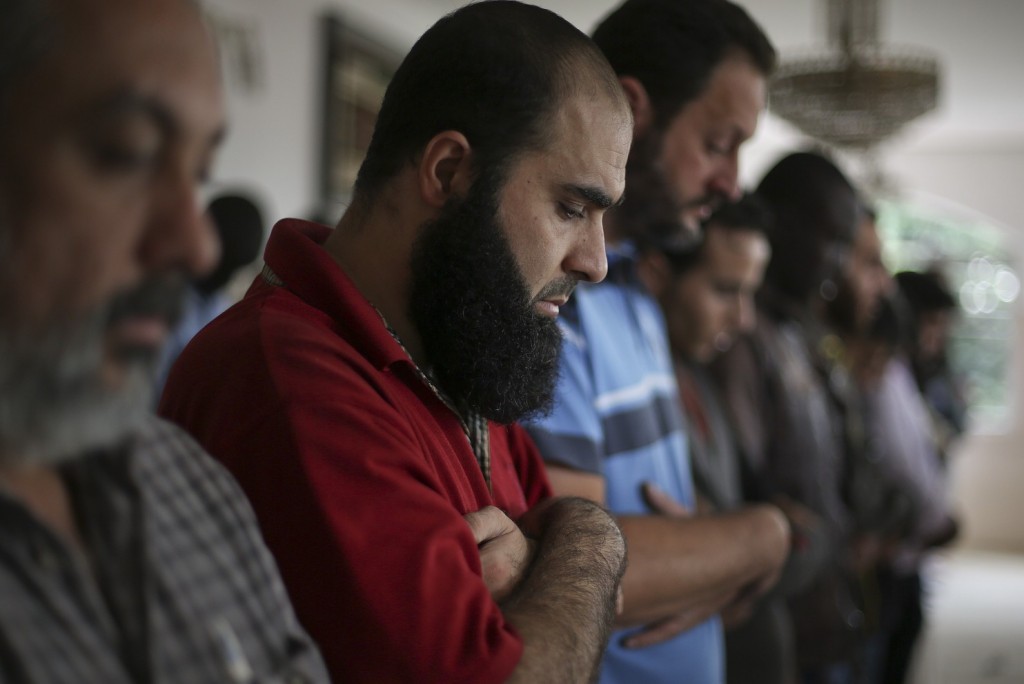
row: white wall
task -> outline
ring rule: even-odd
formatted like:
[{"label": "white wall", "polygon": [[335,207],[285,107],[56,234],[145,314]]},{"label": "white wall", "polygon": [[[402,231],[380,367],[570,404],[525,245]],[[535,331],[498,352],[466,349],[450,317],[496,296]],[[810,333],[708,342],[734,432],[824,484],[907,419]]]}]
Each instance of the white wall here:
[{"label": "white wall", "polygon": [[230,72],[226,73],[230,122],[229,135],[215,168],[216,186],[244,185],[258,193],[264,200],[269,216],[275,219],[287,216],[307,215],[317,207],[322,50],[317,22],[326,12],[338,12],[401,53],[437,18],[424,3],[410,0],[375,0],[371,3],[354,0],[287,0],[204,0],[205,8],[216,18],[250,26],[258,44],[265,78],[262,87],[250,93],[241,88]]},{"label": "white wall", "polygon": [[996,435],[973,435],[957,450],[952,466],[954,507],[961,519],[962,528],[958,546],[966,548],[1024,553],[1024,495],[1024,450],[1021,446],[1024,435],[1018,428],[1008,434]]}]

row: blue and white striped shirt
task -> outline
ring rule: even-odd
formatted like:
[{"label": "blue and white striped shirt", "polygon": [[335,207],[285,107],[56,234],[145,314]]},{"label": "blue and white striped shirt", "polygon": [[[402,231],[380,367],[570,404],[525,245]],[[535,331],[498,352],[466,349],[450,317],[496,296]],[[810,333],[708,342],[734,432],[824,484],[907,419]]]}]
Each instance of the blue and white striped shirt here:
[{"label": "blue and white striped shirt", "polygon": [[[526,426],[546,460],[605,477],[607,505],[616,515],[650,513],[641,496],[641,485],[650,481],[688,507],[694,508],[694,493],[675,375],[672,367],[664,321],[658,306],[638,279],[631,246],[610,250],[608,279],[598,284],[581,284],[559,318],[564,335],[560,377],[553,413]],[[613,634],[602,665],[601,684],[635,682],[686,682],[690,684],[721,684],[724,680],[723,640],[719,620],[714,618],[658,646],[635,650],[619,646],[628,629]]]}]

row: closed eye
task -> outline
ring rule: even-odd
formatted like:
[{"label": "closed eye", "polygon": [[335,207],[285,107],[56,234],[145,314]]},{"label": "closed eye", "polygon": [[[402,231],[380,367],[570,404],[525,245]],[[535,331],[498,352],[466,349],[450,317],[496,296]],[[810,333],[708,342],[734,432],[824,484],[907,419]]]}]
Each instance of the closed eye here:
[{"label": "closed eye", "polygon": [[728,155],[730,152],[730,148],[725,145],[721,145],[708,142],[706,146],[707,151],[712,154],[722,156]]},{"label": "closed eye", "polygon": [[562,216],[564,218],[568,220],[572,220],[585,218],[585,209],[581,207],[575,207],[562,202],[558,202],[559,212]]},{"label": "closed eye", "polygon": [[741,286],[734,284],[723,284],[719,283],[712,286],[714,291],[720,296],[725,297],[734,297],[742,294],[742,290]]},{"label": "closed eye", "polygon": [[106,171],[130,173],[137,171],[150,169],[154,166],[158,153],[149,149],[142,150],[116,143],[100,143],[93,146],[92,153],[93,159],[98,168]]}]

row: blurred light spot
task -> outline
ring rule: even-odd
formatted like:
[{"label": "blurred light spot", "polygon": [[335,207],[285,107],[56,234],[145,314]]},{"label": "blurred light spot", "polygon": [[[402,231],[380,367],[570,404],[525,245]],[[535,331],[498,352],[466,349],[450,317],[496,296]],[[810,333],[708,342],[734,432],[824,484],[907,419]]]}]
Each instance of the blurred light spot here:
[{"label": "blurred light spot", "polygon": [[991,280],[995,272],[995,268],[987,257],[977,257],[972,259],[968,267],[968,275],[969,279],[977,281],[987,281]]},{"label": "blurred light spot", "polygon": [[1007,303],[1015,301],[1019,295],[1020,291],[1020,280],[1010,267],[1000,266],[997,271],[994,277],[994,289],[997,296],[1001,301]]}]

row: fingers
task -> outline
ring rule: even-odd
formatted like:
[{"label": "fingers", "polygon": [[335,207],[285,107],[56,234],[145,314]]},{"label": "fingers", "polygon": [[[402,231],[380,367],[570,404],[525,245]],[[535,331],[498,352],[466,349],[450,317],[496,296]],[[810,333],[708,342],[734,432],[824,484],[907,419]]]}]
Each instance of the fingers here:
[{"label": "fingers", "polygon": [[720,616],[723,627],[728,630],[736,627],[747,621],[753,613],[756,602],[750,599],[734,603],[721,611]]},{"label": "fingers", "polygon": [[821,525],[821,519],[808,508],[785,496],[778,496],[774,502],[775,504],[794,525],[808,529],[817,527]]},{"label": "fingers", "polygon": [[651,482],[645,482],[641,488],[641,493],[645,502],[654,513],[671,517],[690,517],[691,513],[689,509],[684,505],[678,502]]},{"label": "fingers", "polygon": [[477,511],[468,513],[464,517],[472,532],[478,546],[496,538],[518,530],[515,523],[499,509],[493,506],[488,506]]},{"label": "fingers", "polygon": [[536,552],[537,544],[517,531],[515,534],[503,534],[481,545],[479,549],[483,580],[494,600],[499,602],[508,597],[524,578]]},{"label": "fingers", "polygon": [[656,622],[646,626],[623,641],[624,646],[631,649],[648,647],[664,642],[692,628],[710,618],[715,611],[709,607],[694,607],[674,616]]}]

